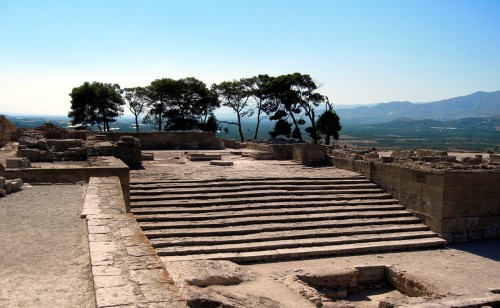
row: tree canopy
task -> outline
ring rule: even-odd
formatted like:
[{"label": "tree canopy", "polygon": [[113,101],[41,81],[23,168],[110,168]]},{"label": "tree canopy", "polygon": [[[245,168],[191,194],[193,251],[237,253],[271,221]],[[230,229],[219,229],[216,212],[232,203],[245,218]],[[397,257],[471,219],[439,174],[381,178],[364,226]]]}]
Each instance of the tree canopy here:
[{"label": "tree canopy", "polygon": [[245,140],[242,129],[242,118],[250,116],[253,114],[253,110],[249,104],[249,100],[252,94],[251,85],[243,80],[234,80],[232,81],[225,81],[213,86],[213,89],[217,94],[223,106],[231,108],[236,114],[237,122],[225,122],[229,124],[233,124],[237,126],[241,142]]},{"label": "tree canopy", "polygon": [[316,126],[316,119],[315,108],[325,101],[324,97],[315,91],[319,88],[309,75],[305,74],[295,73],[269,78],[267,79],[263,90],[270,99],[266,107],[268,113],[272,114],[271,120],[291,119],[294,126],[292,133],[292,137],[302,140],[302,136],[299,125],[305,124],[305,120],[300,116],[305,115],[309,120],[311,125],[305,129],[316,144],[319,138]]},{"label": "tree canopy", "polygon": [[72,119],[71,122],[73,125],[77,124],[92,125],[97,124],[100,131],[109,131],[109,123],[115,121],[117,117],[123,114],[123,106],[125,103],[120,94],[121,90],[118,84],[109,84],[97,82],[85,82],[83,85],[73,88],[70,94],[71,100],[71,109],[67,116]]},{"label": "tree canopy", "polygon": [[[222,105],[233,110],[236,116],[236,121],[219,121],[237,126],[240,139],[245,140],[242,125],[242,118],[256,116],[256,126],[253,138],[257,139],[261,121],[267,117],[276,123],[274,129],[270,132],[271,136],[285,136],[303,140],[300,126],[309,123],[305,130],[315,144],[325,133],[327,145],[331,135],[336,139],[341,128],[338,116],[333,110],[327,97],[318,92],[319,86],[308,74],[294,73],[274,77],[265,74],[214,84],[210,88],[203,82],[193,77],[179,79],[165,78],[153,80],[147,87],[126,88],[122,92],[118,84],[91,83],[87,82],[71,91],[71,109],[68,114],[74,124],[97,124],[100,130],[109,130],[109,123],[122,114],[125,102],[135,118],[136,130],[139,131],[139,116],[144,113],[143,122],[152,124],[159,130],[185,130],[200,129],[206,131],[216,131],[221,127],[213,112]],[[325,102],[328,110],[318,118],[316,114],[317,108]]]},{"label": "tree canopy", "polygon": [[149,102],[148,93],[146,89],[142,87],[136,87],[134,88],[127,88],[123,90],[123,96],[126,102],[127,102],[127,106],[135,118],[136,131],[139,132],[139,124],[138,117],[146,111],[146,107]]}]

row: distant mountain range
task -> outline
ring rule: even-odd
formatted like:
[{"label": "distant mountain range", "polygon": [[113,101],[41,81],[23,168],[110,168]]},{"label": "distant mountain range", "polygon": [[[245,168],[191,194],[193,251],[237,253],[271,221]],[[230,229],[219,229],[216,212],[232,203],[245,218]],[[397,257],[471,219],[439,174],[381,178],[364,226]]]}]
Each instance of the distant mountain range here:
[{"label": "distant mountain range", "polygon": [[376,105],[360,106],[353,108],[345,108],[339,107],[335,110],[339,114],[342,123],[351,124],[370,124],[390,122],[397,119],[404,118],[415,120],[422,120],[426,119],[446,121],[467,118],[473,118],[490,117],[500,115],[500,90],[493,92],[477,92],[469,95],[447,99],[439,101],[426,103],[398,102],[381,103]]},{"label": "distant mountain range", "polygon": [[413,130],[434,128],[437,129],[456,129],[463,130],[500,131],[500,116],[492,116],[494,117],[474,118],[467,118],[455,120],[443,121],[427,119],[423,120],[414,120],[406,118],[402,118],[388,122],[379,124],[367,124],[371,127],[379,129],[385,129],[398,130],[409,129]]}]

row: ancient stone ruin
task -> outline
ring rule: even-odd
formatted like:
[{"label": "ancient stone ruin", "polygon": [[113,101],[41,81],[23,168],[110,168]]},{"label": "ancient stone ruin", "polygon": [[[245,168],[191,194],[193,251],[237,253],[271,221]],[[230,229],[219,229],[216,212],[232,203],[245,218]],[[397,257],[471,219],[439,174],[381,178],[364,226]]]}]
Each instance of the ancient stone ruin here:
[{"label": "ancient stone ruin", "polygon": [[7,180],[3,177],[0,177],[0,197],[4,197],[5,195],[19,191],[22,189],[23,183],[22,179],[15,179]]}]

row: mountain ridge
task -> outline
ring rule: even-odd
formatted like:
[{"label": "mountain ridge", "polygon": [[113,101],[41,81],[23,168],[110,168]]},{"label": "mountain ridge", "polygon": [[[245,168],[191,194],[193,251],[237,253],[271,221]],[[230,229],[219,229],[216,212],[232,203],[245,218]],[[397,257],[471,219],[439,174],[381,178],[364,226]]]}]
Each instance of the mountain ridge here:
[{"label": "mountain ridge", "polygon": [[471,94],[427,103],[415,103],[407,101],[396,101],[384,103],[380,103],[375,105],[360,106],[353,108],[339,108],[335,110],[339,115],[343,123],[373,124],[389,122],[401,118],[409,118],[415,120],[423,120],[427,119],[445,121],[467,118],[480,118],[500,115],[500,91],[489,92],[479,91]]}]

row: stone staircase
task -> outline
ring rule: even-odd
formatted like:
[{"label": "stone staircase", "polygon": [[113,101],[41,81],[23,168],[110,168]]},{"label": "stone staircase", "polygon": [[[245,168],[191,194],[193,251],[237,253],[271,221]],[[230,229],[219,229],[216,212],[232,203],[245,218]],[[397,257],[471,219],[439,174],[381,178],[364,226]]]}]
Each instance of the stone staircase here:
[{"label": "stone staircase", "polygon": [[198,180],[177,180],[149,182],[134,182],[130,184],[131,211],[162,259],[168,261],[202,259],[224,259],[236,262],[251,262],[326,256],[345,254],[388,251],[441,246],[446,243],[388,194],[362,176],[349,177],[313,178],[308,177]]}]

